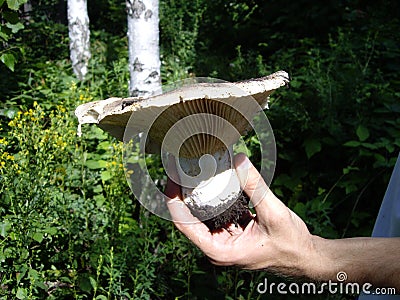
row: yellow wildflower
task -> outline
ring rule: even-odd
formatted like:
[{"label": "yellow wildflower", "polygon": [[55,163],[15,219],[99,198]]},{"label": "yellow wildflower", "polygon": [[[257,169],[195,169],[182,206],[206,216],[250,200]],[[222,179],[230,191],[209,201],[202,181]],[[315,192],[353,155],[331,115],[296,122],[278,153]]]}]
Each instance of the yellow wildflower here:
[{"label": "yellow wildflower", "polygon": [[60,105],[58,105],[57,108],[59,112],[63,113],[67,112],[66,111],[65,107],[64,107]]},{"label": "yellow wildflower", "polygon": [[71,91],[75,91],[77,88],[76,82],[72,81],[71,84],[70,89]]}]

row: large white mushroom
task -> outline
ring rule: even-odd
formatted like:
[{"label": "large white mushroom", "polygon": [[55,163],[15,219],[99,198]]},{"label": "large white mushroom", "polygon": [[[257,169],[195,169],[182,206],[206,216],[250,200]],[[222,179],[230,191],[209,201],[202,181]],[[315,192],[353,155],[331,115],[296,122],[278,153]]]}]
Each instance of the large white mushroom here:
[{"label": "large white mushroom", "polygon": [[289,80],[287,72],[279,71],[270,76],[233,83],[222,82],[189,84],[171,91],[145,99],[137,98],[111,98],[81,105],[74,111],[79,121],[78,135],[81,124],[93,123],[120,140],[128,140],[132,134],[146,133],[146,153],[158,153],[162,150],[171,154],[176,158],[180,184],[182,188],[182,196],[194,215],[207,224],[212,230],[221,228],[230,222],[237,222],[246,205],[241,194],[240,184],[232,163],[232,148],[242,135],[252,129],[252,120],[256,114],[267,107],[270,94],[276,89],[287,84]]}]

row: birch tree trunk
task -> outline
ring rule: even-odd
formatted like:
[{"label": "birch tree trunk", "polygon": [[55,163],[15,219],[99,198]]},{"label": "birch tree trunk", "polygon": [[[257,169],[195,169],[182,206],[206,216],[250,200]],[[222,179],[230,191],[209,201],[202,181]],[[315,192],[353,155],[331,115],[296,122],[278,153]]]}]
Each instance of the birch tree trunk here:
[{"label": "birch tree trunk", "polygon": [[23,18],[27,21],[29,21],[31,18],[30,13],[31,15],[32,10],[32,6],[31,1],[28,0],[27,2],[23,4]]},{"label": "birch tree trunk", "polygon": [[87,72],[88,63],[91,56],[90,49],[90,40],[89,19],[87,9],[87,0],[68,0],[68,24],[70,43],[70,56],[72,64],[73,70],[75,74],[79,80],[83,80]]},{"label": "birch tree trunk", "polygon": [[129,91],[131,96],[138,97],[147,97],[161,93],[160,61],[159,54],[159,21],[158,0],[126,0],[127,13],[128,31],[130,82]]}]

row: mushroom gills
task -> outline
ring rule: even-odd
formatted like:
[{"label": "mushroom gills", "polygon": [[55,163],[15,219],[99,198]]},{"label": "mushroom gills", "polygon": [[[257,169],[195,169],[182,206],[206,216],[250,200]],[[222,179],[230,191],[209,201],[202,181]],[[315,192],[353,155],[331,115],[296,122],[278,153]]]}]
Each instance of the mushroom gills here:
[{"label": "mushroom gills", "polygon": [[[239,140],[241,135],[251,127],[249,121],[259,107],[251,104],[247,97],[235,99],[231,105],[223,101],[212,99],[200,99],[181,103],[173,105],[164,111],[157,119],[149,131],[149,136],[160,145],[162,149],[175,157],[183,199],[191,211],[193,215],[206,224],[211,230],[223,228],[231,220],[235,221],[241,216],[236,214],[236,205],[241,203],[236,203],[242,193],[239,179],[233,165],[233,145]],[[242,112],[250,109],[246,116]],[[231,217],[227,218],[226,210]],[[239,210],[242,214],[242,204]]]},{"label": "mushroom gills", "polygon": [[[255,115],[267,107],[269,95],[276,89],[287,84],[289,80],[288,74],[282,70],[268,76],[234,83],[220,82],[205,83],[201,82],[180,87],[174,90],[148,98],[114,98],[82,104],[74,111],[79,121],[78,134],[80,134],[81,124],[94,123],[118,139],[127,143],[131,141],[133,136],[139,135],[146,137],[142,150],[146,153],[169,153],[176,157],[179,175],[183,185],[182,191],[185,201],[195,216],[208,225],[210,229],[220,229],[231,223],[239,223],[247,216],[251,216],[247,207],[248,199],[241,191],[237,175],[232,165],[232,145],[253,128],[251,123]],[[146,208],[160,216],[152,206],[143,201]],[[141,199],[140,192],[137,197]]]},{"label": "mushroom gills", "polygon": [[248,200],[242,194],[240,186],[240,182],[236,172],[232,167],[233,149],[233,145],[228,148],[222,149],[212,154],[205,154],[198,158],[188,158],[182,157],[176,158],[176,163],[181,186],[183,200],[189,208],[194,216],[198,218],[208,226],[211,231],[218,230],[225,227],[232,222],[238,224],[243,213],[247,211],[247,206]]}]

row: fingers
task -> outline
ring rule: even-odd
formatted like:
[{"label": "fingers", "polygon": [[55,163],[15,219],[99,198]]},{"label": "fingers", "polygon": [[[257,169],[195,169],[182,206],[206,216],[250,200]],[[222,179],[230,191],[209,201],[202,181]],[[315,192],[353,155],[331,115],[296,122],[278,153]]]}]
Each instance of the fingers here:
[{"label": "fingers", "polygon": [[259,219],[268,220],[271,213],[279,214],[283,210],[287,211],[287,208],[271,191],[257,170],[250,161],[245,154],[241,153],[235,156],[235,166],[243,191],[250,197],[251,201],[254,206]]},{"label": "fingers", "polygon": [[173,158],[169,157],[168,161],[168,165],[167,170],[168,168],[167,175],[168,175],[166,188],[165,191],[165,195],[170,199],[167,202],[173,199],[180,199],[181,197],[181,189],[176,180],[170,179],[173,178],[177,173],[175,164]]},{"label": "fingers", "polygon": [[196,223],[200,221],[193,216],[188,208],[182,200],[181,189],[177,182],[177,171],[174,157],[171,154],[168,158],[168,165],[167,169],[168,176],[167,185],[165,190],[165,194],[168,198],[166,202],[174,222],[185,223]]},{"label": "fingers", "polygon": [[200,247],[200,243],[206,244],[211,240],[210,238],[211,234],[207,226],[192,215],[189,209],[186,205],[181,198],[181,190],[179,185],[173,180],[169,177],[178,178],[176,168],[175,162],[175,158],[170,155],[168,161],[168,179],[166,188],[165,193],[167,197],[166,202],[167,206],[169,210],[173,221],[178,229],[188,237],[195,244]]}]

